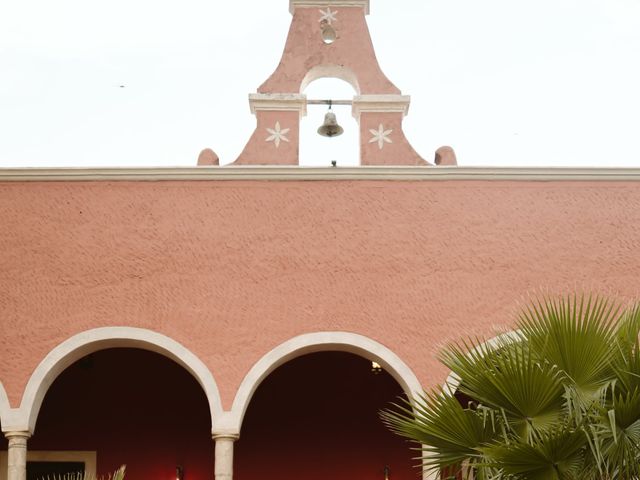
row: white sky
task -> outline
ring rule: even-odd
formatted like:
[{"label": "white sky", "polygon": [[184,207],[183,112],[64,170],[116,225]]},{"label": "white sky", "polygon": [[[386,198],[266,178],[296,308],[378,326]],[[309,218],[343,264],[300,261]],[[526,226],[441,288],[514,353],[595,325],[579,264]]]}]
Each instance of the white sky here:
[{"label": "white sky", "polygon": [[[195,165],[199,151],[208,146],[218,153],[223,164],[235,160],[256,126],[246,99],[277,67],[291,19],[287,0],[0,0],[0,166],[118,166]],[[459,165],[640,166],[640,0],[371,0],[370,29],[383,72],[413,101],[404,129],[415,149],[430,162],[437,147],[450,144],[457,152]],[[324,107],[310,107],[310,116],[302,122],[301,156],[303,165],[357,164],[356,125],[348,109],[335,108],[347,133],[338,139],[322,139],[315,132],[324,115]],[[306,92],[310,98],[351,98],[351,87],[337,80],[312,83]]]}]

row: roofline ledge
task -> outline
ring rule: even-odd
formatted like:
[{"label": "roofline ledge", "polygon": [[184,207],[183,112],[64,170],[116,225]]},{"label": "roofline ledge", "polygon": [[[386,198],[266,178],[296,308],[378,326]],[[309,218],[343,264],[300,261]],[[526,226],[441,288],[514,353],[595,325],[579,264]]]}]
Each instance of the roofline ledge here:
[{"label": "roofline ledge", "polygon": [[586,168],[564,167],[482,167],[441,166],[437,167],[412,166],[311,167],[287,166],[194,166],[193,167],[89,168],[0,168],[0,182],[45,182],[58,181],[62,182],[117,181],[236,181],[244,180],[293,181],[372,180],[422,181],[458,180],[507,181],[640,181],[640,168]]}]

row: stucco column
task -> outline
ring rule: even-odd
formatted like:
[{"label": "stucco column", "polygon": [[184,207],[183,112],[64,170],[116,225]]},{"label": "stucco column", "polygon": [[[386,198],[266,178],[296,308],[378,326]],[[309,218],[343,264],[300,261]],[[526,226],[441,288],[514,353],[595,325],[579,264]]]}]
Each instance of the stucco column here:
[{"label": "stucco column", "polygon": [[233,476],[233,453],[234,443],[240,436],[233,434],[214,434],[213,438],[215,442],[215,480],[232,480]]},{"label": "stucco column", "polygon": [[251,111],[256,115],[257,123],[256,129],[240,156],[234,163],[238,165],[297,165],[299,161],[299,141],[300,119],[306,115],[307,100],[305,95],[297,94],[276,94],[250,94],[249,99]]},{"label": "stucco column", "polygon": [[28,431],[16,431],[14,432],[5,432],[5,435],[8,440],[8,469],[7,480],[26,480],[27,448],[27,441],[31,435]]},{"label": "stucco column", "polygon": [[360,125],[360,145],[361,165],[429,165],[413,148],[404,134],[402,125],[403,119],[408,113],[410,102],[410,97],[405,95],[369,94],[354,97],[353,102],[352,113]]}]

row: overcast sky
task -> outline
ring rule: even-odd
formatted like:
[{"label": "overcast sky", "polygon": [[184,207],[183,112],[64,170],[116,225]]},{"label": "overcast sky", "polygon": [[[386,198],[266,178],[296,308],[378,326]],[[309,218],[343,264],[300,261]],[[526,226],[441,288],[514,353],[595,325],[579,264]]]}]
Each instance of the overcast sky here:
[{"label": "overcast sky", "polygon": [[[200,150],[208,146],[218,153],[223,164],[235,161],[256,126],[246,98],[273,72],[279,61],[291,19],[287,0],[0,0],[0,166],[111,166],[194,165]],[[370,29],[383,72],[412,100],[404,131],[416,150],[429,161],[440,145],[452,145],[461,165],[609,166],[640,166],[640,0],[371,0]],[[356,125],[348,108],[335,110],[347,133],[339,139],[323,139],[314,134],[324,114],[324,107],[310,107],[310,115],[302,122],[301,161],[303,165],[357,164]],[[312,98],[351,98],[353,90],[341,81],[319,80],[305,91]]]}]

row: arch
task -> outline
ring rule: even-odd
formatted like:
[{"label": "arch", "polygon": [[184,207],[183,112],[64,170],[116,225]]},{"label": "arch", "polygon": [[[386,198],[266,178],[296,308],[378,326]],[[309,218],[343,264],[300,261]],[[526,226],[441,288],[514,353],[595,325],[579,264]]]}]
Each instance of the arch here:
[{"label": "arch", "polygon": [[[477,346],[468,353],[481,353],[484,351],[497,349],[509,342],[519,342],[522,338],[521,330],[512,330],[496,336]],[[461,382],[460,377],[452,371],[451,371],[447,377],[443,386],[443,391],[448,394],[451,395],[455,394]]]},{"label": "arch", "polygon": [[[332,111],[337,117],[338,122],[344,130],[342,135],[329,138],[317,134],[317,128],[324,123],[328,105],[308,105],[306,115],[300,118],[298,160],[299,166],[331,166],[330,160],[335,160],[340,167],[360,166],[360,127],[357,120],[353,115],[353,107],[346,105],[331,105]],[[313,80],[306,88],[303,93],[308,98],[331,99],[352,99],[355,93],[351,84],[339,78],[330,77]]]},{"label": "arch", "polygon": [[19,415],[22,424],[20,429],[34,432],[38,414],[47,391],[57,376],[73,363],[91,353],[109,348],[125,347],[142,349],[158,353],[173,360],[184,368],[193,376],[203,389],[209,405],[213,431],[216,419],[222,417],[222,406],[219,392],[216,382],[206,365],[184,346],[169,337],[149,330],[130,327],[103,327],[82,332],[68,339],[53,349],[38,365],[29,380],[22,398]]},{"label": "arch", "polygon": [[301,83],[299,93],[303,93],[311,83],[318,79],[327,78],[336,78],[344,81],[350,84],[356,93],[356,95],[360,95],[361,90],[357,76],[354,71],[344,65],[330,64],[325,64],[323,65],[318,65],[310,69],[306,74]]},{"label": "arch", "polygon": [[341,351],[355,354],[377,362],[397,381],[410,399],[416,398],[423,390],[417,378],[410,368],[394,353],[383,345],[367,337],[357,334],[345,332],[318,332],[298,336],[279,345],[264,356],[252,367],[243,380],[234,399],[230,419],[239,433],[245,413],[252,397],[261,382],[278,367],[289,361],[305,354],[326,351]]}]

